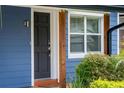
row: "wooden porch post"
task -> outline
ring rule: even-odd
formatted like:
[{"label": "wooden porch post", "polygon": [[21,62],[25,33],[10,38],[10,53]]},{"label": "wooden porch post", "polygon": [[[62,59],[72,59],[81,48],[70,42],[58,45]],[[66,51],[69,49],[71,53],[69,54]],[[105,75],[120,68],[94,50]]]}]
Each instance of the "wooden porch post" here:
[{"label": "wooden porch post", "polygon": [[58,87],[65,88],[66,86],[66,12],[62,10],[63,11],[59,12],[59,69],[60,67],[59,72],[59,84],[60,86]]},{"label": "wooden porch post", "polygon": [[108,43],[107,38],[108,34],[107,36],[107,31],[108,31],[110,26],[109,25],[109,14],[104,14],[104,53],[107,54],[109,50],[107,50],[108,48],[107,49],[108,44],[107,46]]}]

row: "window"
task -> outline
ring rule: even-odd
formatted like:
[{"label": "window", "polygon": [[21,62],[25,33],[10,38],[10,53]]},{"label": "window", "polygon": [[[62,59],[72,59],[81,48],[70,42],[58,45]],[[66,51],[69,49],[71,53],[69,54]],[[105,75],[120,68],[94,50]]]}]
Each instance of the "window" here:
[{"label": "window", "polygon": [[68,47],[69,57],[80,58],[81,58],[86,54],[89,52],[93,52],[91,53],[98,52],[102,52],[103,50],[103,30],[102,25],[103,25],[102,21],[103,17],[103,14],[99,15],[95,14],[92,15],[92,14],[75,12],[71,13],[70,11],[68,19],[69,21],[69,31],[68,36],[69,40],[68,45],[69,45]]}]

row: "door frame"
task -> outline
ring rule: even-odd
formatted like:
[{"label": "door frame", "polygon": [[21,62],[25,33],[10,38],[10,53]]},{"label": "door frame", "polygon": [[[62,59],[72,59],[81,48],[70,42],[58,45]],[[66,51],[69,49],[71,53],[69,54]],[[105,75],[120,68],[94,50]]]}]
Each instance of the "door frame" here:
[{"label": "door frame", "polygon": [[51,65],[50,74],[50,79],[58,79],[59,82],[59,19],[58,14],[59,16],[59,11],[57,10],[49,9],[45,8],[47,9],[42,8],[44,9],[40,8],[31,8],[31,82],[33,87],[34,85],[35,80],[34,75],[34,12],[50,13],[50,38],[51,46],[50,61],[50,67]]}]

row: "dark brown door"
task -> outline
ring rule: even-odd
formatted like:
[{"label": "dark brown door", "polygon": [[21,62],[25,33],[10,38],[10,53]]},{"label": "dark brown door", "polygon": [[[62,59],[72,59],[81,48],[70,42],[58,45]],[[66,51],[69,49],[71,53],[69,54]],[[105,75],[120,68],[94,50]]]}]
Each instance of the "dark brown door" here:
[{"label": "dark brown door", "polygon": [[49,78],[50,76],[50,48],[49,50],[50,44],[50,14],[48,13],[43,13],[35,12],[34,15],[34,69],[35,79],[45,78]]}]

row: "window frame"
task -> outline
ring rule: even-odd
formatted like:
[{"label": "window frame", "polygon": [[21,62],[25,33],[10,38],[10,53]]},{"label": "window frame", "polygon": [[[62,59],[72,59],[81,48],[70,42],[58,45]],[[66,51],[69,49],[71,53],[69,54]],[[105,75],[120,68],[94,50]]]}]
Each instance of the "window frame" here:
[{"label": "window frame", "polygon": [[[91,13],[87,12],[82,12],[72,11],[68,11],[68,58],[82,58],[88,53],[104,53],[104,14],[102,13],[97,13],[89,12]],[[81,34],[84,34],[84,53],[82,52],[72,53],[70,50],[70,37],[72,33],[70,31],[70,21],[71,15],[75,15],[84,17],[84,33]],[[98,35],[96,36],[100,35],[101,37],[101,51],[87,52],[87,35]],[[86,28],[87,24],[86,22],[87,22],[86,18],[89,16],[94,17],[99,17],[100,19],[100,24],[101,22],[100,26],[99,24],[101,32],[99,33],[86,33],[87,27]]]}]

